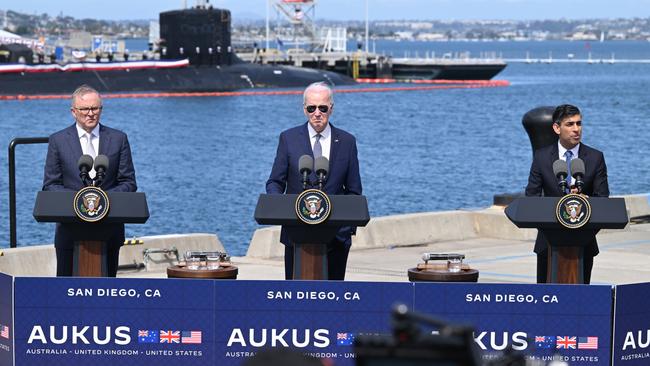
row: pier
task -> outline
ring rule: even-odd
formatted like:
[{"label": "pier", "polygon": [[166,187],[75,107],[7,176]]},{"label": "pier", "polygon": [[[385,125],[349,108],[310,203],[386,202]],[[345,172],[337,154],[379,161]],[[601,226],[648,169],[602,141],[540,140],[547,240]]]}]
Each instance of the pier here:
[{"label": "pier", "polygon": [[[373,218],[365,228],[359,228],[353,242],[346,273],[346,281],[389,282],[408,282],[407,270],[419,264],[423,253],[463,253],[466,257],[464,263],[480,272],[479,283],[536,283],[535,270],[536,256],[532,251],[536,234],[535,229],[519,229],[507,219],[501,206],[493,206],[485,209],[414,213]],[[650,281],[650,269],[647,264],[650,253],[650,223],[645,222],[650,212],[650,194],[624,195],[631,223],[623,230],[602,230],[597,236],[601,252],[594,260],[592,284],[620,284]],[[228,251],[215,234],[175,234],[141,237],[142,245],[125,245],[121,251],[118,277],[151,278],[166,277],[166,267],[176,264],[186,250],[207,250]],[[280,227],[263,227],[254,232],[246,256],[232,257],[232,263],[239,268],[238,280],[284,280],[283,247],[279,242]],[[0,271],[17,276],[54,276],[56,265],[53,245],[41,245],[2,250],[0,258]]]}]

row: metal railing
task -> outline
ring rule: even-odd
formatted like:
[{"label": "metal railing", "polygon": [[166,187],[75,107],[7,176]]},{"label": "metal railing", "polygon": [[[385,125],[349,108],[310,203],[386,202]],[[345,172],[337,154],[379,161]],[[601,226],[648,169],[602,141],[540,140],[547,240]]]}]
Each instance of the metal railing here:
[{"label": "metal railing", "polygon": [[16,193],[15,170],[15,149],[17,145],[38,144],[50,142],[48,137],[29,137],[27,138],[14,138],[10,143],[8,149],[8,161],[9,183],[9,205],[10,211],[9,215],[10,223],[10,247],[15,249],[17,245],[16,224]]}]

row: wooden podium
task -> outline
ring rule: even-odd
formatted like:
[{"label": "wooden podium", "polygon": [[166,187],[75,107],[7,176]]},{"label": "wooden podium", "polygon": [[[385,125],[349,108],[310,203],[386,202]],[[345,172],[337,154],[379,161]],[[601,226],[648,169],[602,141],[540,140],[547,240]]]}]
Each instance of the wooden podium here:
[{"label": "wooden podium", "polygon": [[149,213],[145,194],[141,192],[107,192],[110,203],[110,209],[107,215],[99,222],[85,222],[78,218],[74,211],[73,204],[74,198],[77,192],[71,191],[39,191],[37,195],[33,215],[37,222],[54,222],[66,226],[69,232],[73,233],[74,248],[73,263],[73,275],[84,277],[103,277],[107,275],[106,241],[109,236],[124,223],[145,223],[149,217]]},{"label": "wooden podium", "polygon": [[562,197],[520,197],[511,203],[505,210],[506,215],[518,228],[536,228],[542,233],[549,243],[549,261],[547,277],[547,283],[559,283],[580,284],[584,283],[583,263],[584,257],[584,248],[592,242],[596,233],[601,229],[623,229],[628,223],[627,213],[624,198],[616,198],[594,197],[587,199],[591,207],[591,216],[588,222],[582,227],[573,229],[562,226],[556,216],[556,206]]},{"label": "wooden podium", "polygon": [[335,195],[329,196],[332,208],[329,218],[321,223],[312,225],[302,222],[297,216],[295,209],[297,194],[261,194],[258,200],[254,217],[258,224],[269,225],[282,225],[287,232],[294,246],[294,255],[293,278],[307,280],[322,280],[328,278],[327,254],[326,256],[327,244],[334,238],[341,227],[350,226],[357,227],[366,225],[370,219],[365,196],[353,195]]}]

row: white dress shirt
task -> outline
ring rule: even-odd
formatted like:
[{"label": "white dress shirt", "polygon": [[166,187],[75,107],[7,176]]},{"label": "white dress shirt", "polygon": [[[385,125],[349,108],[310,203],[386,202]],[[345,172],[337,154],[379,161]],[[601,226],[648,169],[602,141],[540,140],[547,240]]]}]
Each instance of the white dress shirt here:
[{"label": "white dress shirt", "polygon": [[[329,122],[321,133],[320,142],[322,150],[322,156],[330,160],[331,140],[331,128]],[[308,122],[308,130],[310,138],[310,143],[313,151],[314,146],[316,141],[316,135],[318,134]]]},{"label": "white dress shirt", "polygon": [[[558,139],[558,149],[559,159],[566,161],[566,157],[565,154],[568,149],[564,148]],[[570,150],[573,154],[572,156],[572,160],[579,157],[578,153],[579,153],[580,142],[575,147]],[[575,185],[575,178],[571,177],[571,186]]]},{"label": "white dress shirt", "polygon": [[[95,152],[94,156],[88,150],[87,145],[86,134],[88,133],[77,124],[75,124],[77,129],[79,139],[83,154],[89,155],[96,157],[99,153],[99,124],[97,124],[95,128],[91,131],[91,143],[93,147]],[[93,179],[95,178],[95,171],[93,167],[89,173],[89,177]]]}]

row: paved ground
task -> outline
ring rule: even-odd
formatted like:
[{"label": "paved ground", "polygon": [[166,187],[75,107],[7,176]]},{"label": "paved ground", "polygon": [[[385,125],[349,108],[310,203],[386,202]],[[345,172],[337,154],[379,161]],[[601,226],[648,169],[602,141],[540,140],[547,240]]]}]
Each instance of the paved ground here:
[{"label": "paved ground", "polygon": [[[442,242],[424,246],[402,247],[354,251],[350,254],[346,279],[352,281],[381,281],[408,282],[407,269],[414,267],[421,262],[422,253],[428,252],[441,253],[462,253],[466,255],[465,263],[469,264],[471,268],[479,270],[479,282],[492,283],[535,283],[536,258],[532,250],[534,241],[504,240],[481,238],[462,241]],[[630,225],[626,231],[602,231],[598,236],[601,252],[595,259],[592,284],[614,284],[650,282],[650,224]],[[255,280],[280,280],[284,278],[283,263],[281,257],[274,260],[265,260],[243,257],[233,257],[233,263],[239,267],[238,279]],[[139,273],[121,273],[120,276],[132,276],[161,277],[165,274],[161,272]]]}]

